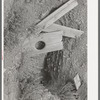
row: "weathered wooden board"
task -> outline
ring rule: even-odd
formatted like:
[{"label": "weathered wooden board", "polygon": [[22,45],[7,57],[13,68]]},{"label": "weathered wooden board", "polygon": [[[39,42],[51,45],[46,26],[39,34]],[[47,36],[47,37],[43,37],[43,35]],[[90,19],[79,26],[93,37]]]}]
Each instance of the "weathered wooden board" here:
[{"label": "weathered wooden board", "polygon": [[46,17],[46,18],[36,25],[35,29],[35,33],[38,34],[39,33],[44,29],[51,25],[60,18],[68,12],[78,5],[77,1],[75,0],[71,0],[69,1],[55,11],[53,13]]},{"label": "weathered wooden board", "polygon": [[[59,31],[55,32],[42,34],[39,36],[33,36],[28,39],[28,37],[23,44],[22,52],[23,50],[23,52],[26,51],[33,51],[34,54],[38,54],[43,53],[54,51],[63,49],[63,45],[62,40],[63,31]],[[36,44],[39,42],[37,41],[41,41],[45,43],[45,45],[43,49],[38,49],[36,48]]]},{"label": "weathered wooden board", "polygon": [[62,30],[63,32],[63,36],[69,37],[73,38],[81,36],[84,32],[80,30],[74,29],[64,26],[56,24],[53,24],[47,28],[46,28],[42,31],[48,32],[52,32]]}]

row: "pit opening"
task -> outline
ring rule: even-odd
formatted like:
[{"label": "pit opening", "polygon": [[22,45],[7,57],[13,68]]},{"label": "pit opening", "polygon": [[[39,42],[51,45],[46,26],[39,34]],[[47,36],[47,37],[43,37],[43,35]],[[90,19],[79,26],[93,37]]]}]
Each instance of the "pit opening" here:
[{"label": "pit opening", "polygon": [[40,50],[44,48],[46,44],[44,44],[46,43],[42,41],[38,41],[35,45],[36,49]]}]

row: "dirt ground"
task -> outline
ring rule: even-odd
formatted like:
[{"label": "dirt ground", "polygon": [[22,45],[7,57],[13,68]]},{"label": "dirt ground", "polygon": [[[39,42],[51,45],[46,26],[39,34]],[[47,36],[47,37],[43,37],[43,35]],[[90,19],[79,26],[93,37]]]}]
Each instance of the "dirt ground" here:
[{"label": "dirt ground", "polygon": [[[78,6],[76,7],[61,18],[57,21],[55,22],[58,24],[73,28],[84,31],[84,33],[81,37],[73,39],[74,38],[63,37],[63,42],[64,48],[63,50],[46,53],[37,55],[33,55],[33,52],[21,52],[22,45],[23,41],[31,35],[35,35],[34,30],[35,25],[43,19],[60,6],[64,3],[68,1],[69,0],[4,0],[4,100],[87,100],[87,1],[85,0],[77,0],[78,2]],[[82,86],[81,86],[79,90],[76,90],[75,85],[73,81],[73,79],[77,73],[79,74],[81,81]]]}]

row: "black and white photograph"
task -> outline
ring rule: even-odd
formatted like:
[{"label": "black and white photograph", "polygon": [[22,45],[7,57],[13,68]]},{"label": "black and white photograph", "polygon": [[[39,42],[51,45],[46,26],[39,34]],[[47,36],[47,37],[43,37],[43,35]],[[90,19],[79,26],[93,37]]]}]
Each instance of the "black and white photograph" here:
[{"label": "black and white photograph", "polygon": [[87,82],[87,72],[88,74],[87,65],[88,61],[87,60],[87,38],[89,33],[87,31],[87,0],[3,0],[4,7],[3,16],[4,21],[3,22],[4,51],[3,62],[4,62],[3,67],[3,96],[4,100],[87,100],[88,95],[87,92],[88,87]]}]

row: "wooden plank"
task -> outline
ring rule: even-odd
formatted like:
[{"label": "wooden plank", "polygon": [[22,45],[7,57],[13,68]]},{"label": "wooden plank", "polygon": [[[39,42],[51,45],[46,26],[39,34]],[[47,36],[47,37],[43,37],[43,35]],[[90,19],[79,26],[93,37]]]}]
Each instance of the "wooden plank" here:
[{"label": "wooden plank", "polygon": [[[22,50],[23,52],[26,51],[33,51],[34,54],[38,54],[43,53],[54,51],[63,49],[62,36],[63,32],[61,31],[57,31],[59,32],[55,32],[42,34],[39,36],[37,36],[33,37],[35,36],[30,37],[30,39],[27,38],[24,43],[23,46]],[[39,42],[37,41],[41,41],[45,43],[45,45],[43,49],[37,49],[36,44]]]},{"label": "wooden plank", "polygon": [[75,0],[71,0],[69,1],[55,11],[51,14],[48,16],[46,18],[36,25],[35,30],[36,35],[37,34],[41,32],[42,30],[43,29],[44,29],[51,25],[60,18],[68,12],[78,5],[77,1]]},{"label": "wooden plank", "polygon": [[63,32],[63,36],[69,37],[73,38],[81,36],[84,32],[80,30],[74,29],[64,26],[63,26],[56,24],[52,24],[52,25],[42,31],[48,32],[52,32],[62,30]]},{"label": "wooden plank", "polygon": [[32,52],[34,53],[32,55],[44,53],[55,51],[64,49],[63,48],[63,44],[62,41],[51,45],[46,46],[44,49],[40,50],[38,50],[31,46],[32,47],[27,48],[27,51]]}]

